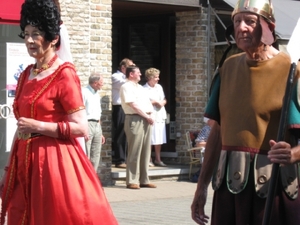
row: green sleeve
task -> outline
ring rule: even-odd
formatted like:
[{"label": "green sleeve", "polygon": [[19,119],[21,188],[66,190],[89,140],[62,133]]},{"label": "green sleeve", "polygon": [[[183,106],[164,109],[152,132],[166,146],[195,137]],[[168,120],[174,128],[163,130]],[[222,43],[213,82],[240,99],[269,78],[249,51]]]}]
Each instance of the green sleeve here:
[{"label": "green sleeve", "polygon": [[300,89],[299,84],[300,80],[298,79],[294,86],[293,84],[292,94],[289,107],[288,120],[287,124],[289,128],[300,128],[300,106],[299,108],[300,92],[299,94]]},{"label": "green sleeve", "polygon": [[205,110],[204,116],[208,118],[212,119],[216,121],[220,124],[220,119],[219,102],[220,84],[220,75],[221,74],[217,73],[214,78],[212,84],[210,92],[210,95],[207,106]]}]

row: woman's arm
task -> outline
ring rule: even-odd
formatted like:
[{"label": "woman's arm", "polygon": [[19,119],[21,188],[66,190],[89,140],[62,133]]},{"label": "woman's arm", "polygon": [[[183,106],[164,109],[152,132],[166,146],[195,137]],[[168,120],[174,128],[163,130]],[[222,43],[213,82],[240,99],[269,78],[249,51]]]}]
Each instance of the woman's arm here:
[{"label": "woman's arm", "polygon": [[[52,122],[45,122],[37,120],[30,118],[20,117],[17,123],[18,129],[19,132],[24,133],[39,133],[43,135],[57,138],[59,136],[58,131],[58,123]],[[88,132],[88,128],[86,116],[86,111],[83,109],[68,115],[68,120],[70,128],[70,136],[73,137],[82,137],[87,136]]]}]

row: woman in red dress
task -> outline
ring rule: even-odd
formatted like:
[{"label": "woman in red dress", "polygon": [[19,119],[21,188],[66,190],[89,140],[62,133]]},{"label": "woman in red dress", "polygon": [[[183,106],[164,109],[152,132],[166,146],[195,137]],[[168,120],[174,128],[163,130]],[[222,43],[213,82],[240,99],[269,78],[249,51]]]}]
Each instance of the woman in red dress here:
[{"label": "woman in red dress", "polygon": [[93,225],[107,224],[112,225],[118,224],[104,194],[99,180],[92,166],[75,138],[87,135],[87,122],[81,92],[80,82],[73,65],[58,58],[54,51],[60,46],[59,33],[60,15],[53,0],[26,0],[22,6],[20,26],[22,31],[20,37],[24,38],[29,55],[36,59],[36,63],[26,68],[19,78],[13,107],[18,127],[12,145],[10,158],[6,168],[6,172],[1,182],[2,200],[1,225],[5,222],[6,211],[8,213],[8,225]]}]

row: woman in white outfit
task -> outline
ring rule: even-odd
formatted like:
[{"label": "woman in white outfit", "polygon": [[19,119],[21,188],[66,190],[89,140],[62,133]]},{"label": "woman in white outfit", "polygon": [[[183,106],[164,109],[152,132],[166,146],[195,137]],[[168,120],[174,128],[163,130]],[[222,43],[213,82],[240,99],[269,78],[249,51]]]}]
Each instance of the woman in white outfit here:
[{"label": "woman in white outfit", "polygon": [[[167,102],[164,93],[162,86],[158,84],[160,72],[158,69],[150,68],[145,71],[145,75],[148,82],[144,85],[145,90],[146,89],[154,109],[153,115],[154,123],[152,129],[151,145],[153,145],[155,150],[155,159],[154,164],[157,166],[161,166],[165,167],[166,165],[161,160],[160,154],[161,150],[161,145],[166,143],[166,129],[165,122],[167,117],[165,107],[164,107]],[[152,161],[148,165],[153,166]]]}]

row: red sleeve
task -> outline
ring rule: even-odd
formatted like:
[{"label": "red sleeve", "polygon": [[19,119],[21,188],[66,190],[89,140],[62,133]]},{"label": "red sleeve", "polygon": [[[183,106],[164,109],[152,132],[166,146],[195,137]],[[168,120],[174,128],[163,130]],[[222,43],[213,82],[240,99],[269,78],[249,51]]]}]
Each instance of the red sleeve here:
[{"label": "red sleeve", "polygon": [[61,71],[60,77],[58,82],[59,98],[62,105],[67,114],[70,114],[85,108],[83,102],[81,90],[81,86],[79,78],[73,66],[65,66]]}]

